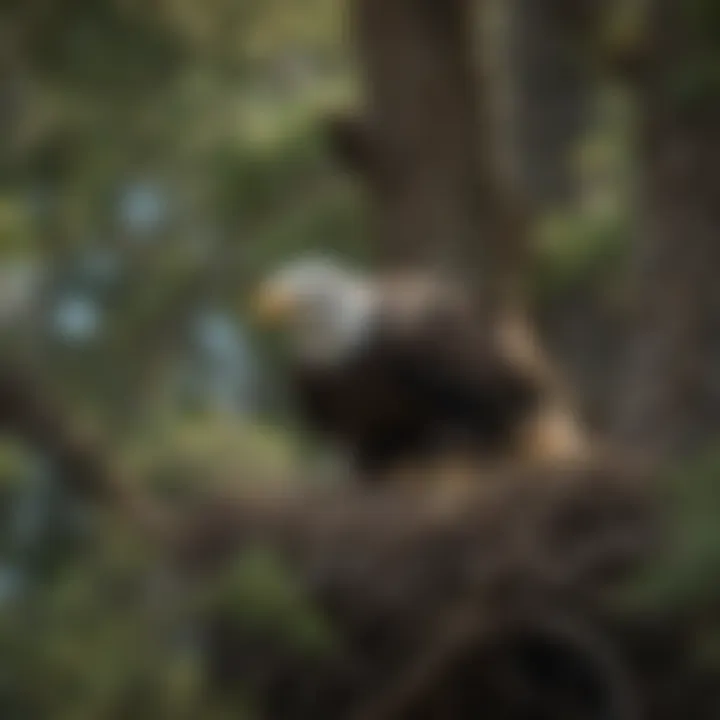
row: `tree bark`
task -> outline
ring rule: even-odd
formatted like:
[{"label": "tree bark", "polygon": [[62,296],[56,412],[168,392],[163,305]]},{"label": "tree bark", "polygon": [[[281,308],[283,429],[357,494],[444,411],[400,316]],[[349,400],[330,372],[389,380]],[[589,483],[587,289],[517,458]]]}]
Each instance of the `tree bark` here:
[{"label": "tree bark", "polygon": [[488,298],[514,275],[523,253],[523,218],[519,207],[500,186],[490,150],[492,146],[484,86],[476,65],[475,3],[470,0],[393,0],[354,0],[352,26],[366,83],[367,107],[363,120],[356,125],[357,134],[348,164],[360,173],[370,190],[378,261],[387,266],[432,266],[450,270],[475,282],[482,267]]},{"label": "tree bark", "polygon": [[573,155],[590,120],[593,88],[583,45],[589,35],[591,13],[587,1],[579,0],[568,9],[562,0],[512,0],[505,8],[506,46],[503,55],[508,91],[511,165],[516,182],[523,193],[536,207],[543,208],[569,204],[576,200],[579,184],[573,164]]},{"label": "tree bark", "polygon": [[154,539],[162,538],[172,529],[170,515],[136,484],[120,466],[118,459],[89,428],[81,428],[74,417],[69,417],[64,409],[56,404],[47,387],[25,369],[3,358],[0,362],[0,436],[7,434],[26,442],[50,459],[58,470],[66,488],[78,498],[119,510],[137,527]]},{"label": "tree bark", "polygon": [[634,444],[654,453],[684,453],[698,449],[720,429],[720,391],[717,386],[717,338],[720,327],[720,296],[717,272],[720,262],[720,89],[716,80],[703,83],[711,58],[720,59],[720,28],[710,26],[694,14],[692,5],[701,7],[700,1],[688,5],[670,0],[654,0],[647,18],[650,55],[636,86],[639,115],[640,189],[640,226],[634,266],[637,295],[637,316],[621,423],[621,434]]}]

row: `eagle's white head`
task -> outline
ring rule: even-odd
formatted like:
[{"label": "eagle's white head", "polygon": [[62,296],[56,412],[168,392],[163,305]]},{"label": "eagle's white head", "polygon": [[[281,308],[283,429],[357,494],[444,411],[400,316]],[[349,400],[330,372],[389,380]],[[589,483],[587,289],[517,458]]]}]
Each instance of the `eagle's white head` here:
[{"label": "eagle's white head", "polygon": [[345,358],[361,345],[370,330],[376,306],[376,294],[370,280],[360,272],[324,257],[309,257],[293,261],[281,267],[262,282],[255,298],[255,315],[266,325],[280,326],[287,333],[294,353],[298,359],[316,364],[332,364]]}]

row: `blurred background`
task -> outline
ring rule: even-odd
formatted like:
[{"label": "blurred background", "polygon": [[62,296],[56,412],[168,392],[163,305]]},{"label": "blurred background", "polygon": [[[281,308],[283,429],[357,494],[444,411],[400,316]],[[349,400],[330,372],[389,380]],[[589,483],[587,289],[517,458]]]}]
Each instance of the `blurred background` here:
[{"label": "blurred background", "polygon": [[[267,271],[299,254],[323,251],[368,268],[416,261],[450,267],[473,279],[520,277],[521,293],[593,425],[680,468],[683,521],[694,539],[691,571],[677,571],[679,593],[705,592],[720,545],[712,510],[718,506],[715,451],[720,425],[720,156],[720,6],[713,0],[619,0],[492,0],[446,3],[311,0],[4,0],[0,6],[0,358],[28,366],[77,421],[101,431],[115,458],[156,491],[184,501],[251,483],[296,483],[298,476],[331,479],[322,452],[305,437],[289,399],[281,354],[254,327],[246,309],[248,292]],[[23,444],[8,432],[0,437],[0,713],[6,720],[254,717],[252,692],[218,696],[209,689],[202,638],[196,632],[205,596],[152,604],[162,578],[138,539],[87,508],[58,479],[59,470],[41,446]],[[258,557],[222,587],[240,616],[270,627],[310,650],[327,640],[322,621],[267,558]],[[375,122],[378,163],[347,166],[328,130],[338,114]],[[378,166],[396,178],[415,173],[394,210]]]}]

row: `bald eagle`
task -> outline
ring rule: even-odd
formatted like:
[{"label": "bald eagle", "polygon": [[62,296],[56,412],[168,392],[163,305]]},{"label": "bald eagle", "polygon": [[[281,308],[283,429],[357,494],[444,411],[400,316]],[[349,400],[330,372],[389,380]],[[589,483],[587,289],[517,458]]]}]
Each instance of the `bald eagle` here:
[{"label": "bald eagle", "polygon": [[548,412],[547,382],[537,371],[538,363],[518,347],[517,337],[483,327],[477,320],[470,296],[457,285],[426,275],[410,273],[371,277],[325,258],[310,258],[285,265],[262,282],[255,299],[256,315],[265,323],[282,329],[292,357],[292,383],[300,411],[308,425],[336,446],[347,451],[356,470],[365,477],[381,477],[398,464],[432,458],[453,448],[490,458],[510,455],[534,445],[542,452],[567,452],[579,442],[574,422],[561,413]]}]

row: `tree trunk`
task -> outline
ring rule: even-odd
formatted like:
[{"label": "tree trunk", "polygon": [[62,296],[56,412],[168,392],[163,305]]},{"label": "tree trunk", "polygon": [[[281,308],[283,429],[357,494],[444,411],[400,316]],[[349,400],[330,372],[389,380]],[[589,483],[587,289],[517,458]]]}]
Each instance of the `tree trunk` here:
[{"label": "tree trunk", "polygon": [[[522,217],[498,183],[496,168],[492,167],[485,92],[475,64],[475,4],[470,0],[354,0],[353,29],[366,82],[368,110],[354,141],[344,145],[353,149],[345,158],[355,170],[360,170],[371,192],[378,260],[387,266],[432,266],[453,270],[475,281],[482,266],[485,278],[502,283],[517,269],[522,252]],[[485,288],[491,296],[496,286]]]},{"label": "tree trunk", "polygon": [[[575,200],[579,185],[578,178],[573,166],[573,155],[589,121],[593,91],[593,86],[583,52],[583,40],[589,36],[589,11],[579,12],[576,6],[567,10],[559,0],[513,0],[505,6],[506,18],[505,48],[503,54],[508,89],[510,145],[512,149],[512,170],[521,191],[535,205],[541,208],[567,204]],[[576,5],[588,5],[579,0]]]},{"label": "tree trunk", "polygon": [[[641,173],[641,225],[635,257],[635,276],[638,294],[636,331],[630,360],[626,403],[621,418],[621,433],[635,445],[657,453],[684,453],[697,449],[720,429],[720,396],[716,366],[718,333],[720,329],[720,295],[717,277],[720,258],[720,86],[707,72],[720,56],[720,19],[700,18],[702,0],[687,4],[670,0],[654,0],[648,18],[650,55],[637,87]],[[704,5],[713,13],[710,2]]]}]

